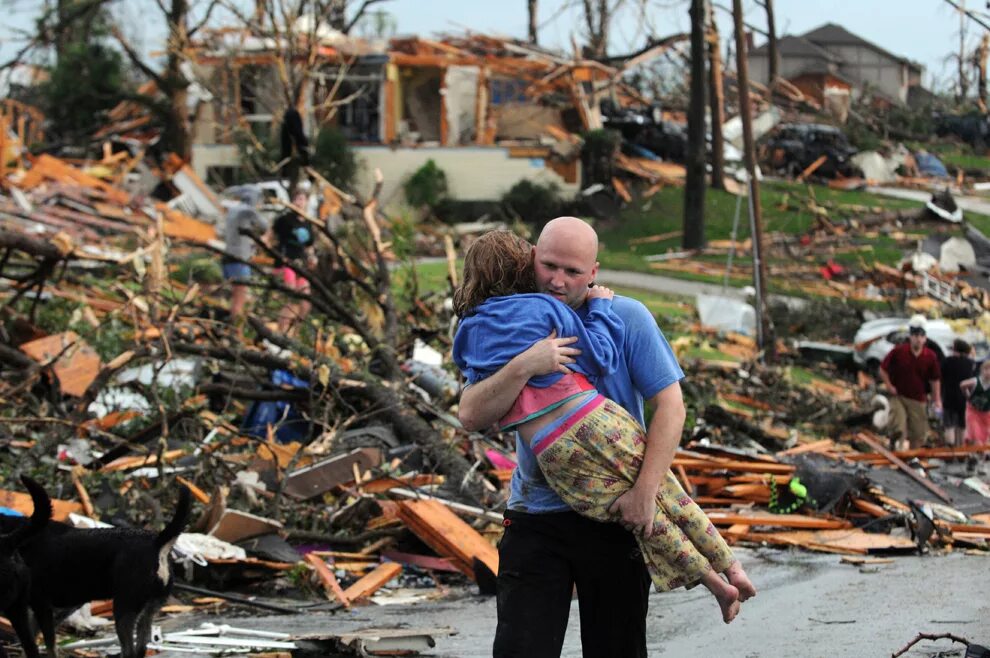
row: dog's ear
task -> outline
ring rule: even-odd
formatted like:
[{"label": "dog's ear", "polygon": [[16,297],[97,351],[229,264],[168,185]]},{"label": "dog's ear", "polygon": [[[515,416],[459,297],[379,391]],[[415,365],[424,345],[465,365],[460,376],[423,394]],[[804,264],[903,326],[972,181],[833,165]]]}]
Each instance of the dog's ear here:
[{"label": "dog's ear", "polygon": [[33,479],[25,475],[21,475],[20,480],[31,496],[34,507],[31,518],[31,525],[38,527],[44,525],[52,516],[52,505],[51,500],[43,486]]}]

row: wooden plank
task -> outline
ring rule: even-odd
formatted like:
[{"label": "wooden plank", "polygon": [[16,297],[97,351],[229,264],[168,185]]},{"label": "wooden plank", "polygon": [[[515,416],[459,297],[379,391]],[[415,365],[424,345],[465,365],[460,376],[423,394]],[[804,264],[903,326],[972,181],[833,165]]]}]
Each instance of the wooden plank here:
[{"label": "wooden plank", "polygon": [[861,499],[856,498],[852,500],[853,506],[857,509],[878,518],[889,516],[891,512],[889,512],[881,506]]},{"label": "wooden plank", "polygon": [[765,462],[725,461],[720,461],[675,457],[672,464],[674,466],[680,465],[689,470],[717,471],[721,470],[756,473],[791,474],[796,470],[793,465]]},{"label": "wooden plank", "polygon": [[948,525],[953,532],[990,536],[990,525],[965,524],[953,523],[949,523]]},{"label": "wooden plank", "polygon": [[479,533],[442,504],[433,500],[406,500],[397,502],[399,517],[415,534],[440,555],[452,558],[461,571],[474,579],[473,560],[478,559],[494,574],[498,574],[498,554],[496,549]]},{"label": "wooden plank", "polygon": [[185,486],[190,490],[190,492],[195,499],[202,504],[209,504],[212,498],[204,491],[189,480],[180,476],[176,476],[176,481]]},{"label": "wooden plank", "polygon": [[350,601],[341,587],[335,576],[323,559],[311,553],[306,555],[306,560],[313,568],[320,579],[329,598],[335,598],[339,601],[346,607],[350,607]]},{"label": "wooden plank", "polygon": [[368,598],[391,580],[399,575],[403,570],[402,565],[395,562],[387,562],[381,564],[373,570],[344,590],[344,595],[352,602]]},{"label": "wooden plank", "polygon": [[868,533],[856,528],[849,528],[841,530],[797,531],[760,533],[751,533],[745,536],[746,540],[765,542],[773,544],[795,546],[826,552],[843,553],[863,556],[871,551],[911,549],[915,547],[915,543],[908,537],[876,533]]},{"label": "wooden plank", "polygon": [[[0,489],[0,506],[10,508],[29,517],[33,511],[33,503],[29,494]],[[70,513],[81,514],[83,510],[82,504],[72,501],[52,499],[53,514],[52,518],[57,521],[65,521]]]},{"label": "wooden plank", "polygon": [[69,331],[41,338],[21,345],[20,349],[37,362],[46,364],[57,358],[52,365],[54,371],[58,379],[63,393],[77,397],[83,395],[99,373],[102,365],[99,355],[74,332]]},{"label": "wooden plank", "polygon": [[382,451],[377,448],[357,448],[347,453],[334,456],[307,467],[295,470],[286,475],[283,491],[294,498],[303,500],[317,496],[335,487],[353,481],[353,467],[357,466],[362,471],[371,469],[382,463]]},{"label": "wooden plank", "polygon": [[819,168],[827,161],[828,157],[827,155],[822,155],[801,172],[797,178],[797,182],[802,182]]},{"label": "wooden plank", "polygon": [[872,565],[887,564],[891,564],[895,562],[895,560],[888,558],[873,558],[851,557],[844,557],[839,560],[844,564],[850,564],[858,566]]},{"label": "wooden plank", "polygon": [[777,452],[777,456],[789,456],[811,452],[824,452],[830,450],[836,446],[832,439],[823,439],[821,440],[796,446],[786,450]]},{"label": "wooden plank", "polygon": [[231,544],[248,538],[266,534],[276,533],[283,528],[283,524],[274,520],[233,509],[225,509],[216,524],[206,533]]},{"label": "wooden plank", "polygon": [[834,529],[851,528],[852,524],[848,521],[840,519],[828,519],[795,514],[781,514],[761,513],[743,514],[712,510],[708,512],[709,519],[716,525],[727,526],[739,524],[758,526],[785,527],[799,529]]},{"label": "wooden plank", "polygon": [[873,436],[866,432],[860,432],[856,434],[856,438],[867,444],[874,450],[882,455],[899,469],[930,491],[946,502],[952,503],[952,498],[943,490],[929,479],[923,477],[898,457],[885,447]]}]

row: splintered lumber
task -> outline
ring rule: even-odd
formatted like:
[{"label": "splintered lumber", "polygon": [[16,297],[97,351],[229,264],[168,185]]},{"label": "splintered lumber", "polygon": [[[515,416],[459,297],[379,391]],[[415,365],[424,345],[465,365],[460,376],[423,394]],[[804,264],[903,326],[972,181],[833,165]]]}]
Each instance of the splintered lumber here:
[{"label": "splintered lumber", "polygon": [[613,176],[612,181],[613,187],[622,200],[628,203],[632,203],[632,197],[624,183],[619,179]]},{"label": "splintered lumber", "polygon": [[946,502],[952,503],[952,498],[943,490],[929,479],[923,477],[893,453],[867,432],[859,432],[856,436],[857,439],[867,444],[874,450],[882,455],[899,469],[930,491]]},{"label": "splintered lumber", "polygon": [[858,510],[879,518],[885,517],[891,514],[881,506],[855,497],[852,501],[852,505]]},{"label": "splintered lumber", "polygon": [[850,556],[840,558],[840,562],[846,564],[850,564],[858,566],[863,566],[885,564],[890,564],[896,562],[890,558],[866,558]]},{"label": "splintered lumber", "polygon": [[814,531],[797,531],[762,533],[750,533],[742,537],[748,541],[764,542],[778,545],[797,546],[817,551],[858,555],[865,555],[873,551],[913,549],[916,545],[910,538],[887,534],[871,533],[855,528]]},{"label": "splintered lumber", "polygon": [[740,524],[755,526],[783,527],[799,529],[838,529],[851,528],[851,522],[845,520],[821,518],[795,514],[750,513],[744,514],[712,510],[706,512],[713,524],[721,526],[730,526]]},{"label": "splintered lumber", "polygon": [[806,168],[803,170],[797,178],[797,182],[801,182],[813,173],[827,161],[828,157],[827,155],[822,155],[813,162]]},{"label": "splintered lumber", "polygon": [[793,465],[770,462],[754,462],[723,460],[710,460],[681,457],[675,457],[671,466],[681,466],[688,470],[720,471],[725,470],[743,473],[757,473],[790,474],[796,470]]},{"label": "splintered lumber", "polygon": [[[0,489],[0,506],[14,510],[29,517],[33,511],[33,503],[29,494]],[[51,499],[53,511],[52,518],[56,521],[65,521],[70,513],[81,514],[84,506],[77,502],[55,499]]]},{"label": "splintered lumber", "polygon": [[369,597],[402,572],[402,566],[395,562],[387,562],[380,565],[344,590],[344,595],[352,602]]},{"label": "splintered lumber", "polygon": [[628,240],[628,244],[631,248],[639,245],[650,244],[680,237],[684,234],[682,230],[677,230],[668,232],[639,238],[635,238]]},{"label": "splintered lumber", "polygon": [[306,555],[306,559],[314,569],[322,584],[329,598],[335,598],[346,607],[350,607],[350,600],[344,592],[332,571],[320,556],[311,553]]},{"label": "splintered lumber", "polygon": [[261,535],[275,533],[282,530],[283,526],[281,522],[233,509],[225,509],[216,523],[207,534],[227,542],[235,543],[244,539]]},{"label": "splintered lumber", "polygon": [[35,340],[21,345],[20,349],[34,360],[45,365],[55,359],[52,366],[63,393],[74,396],[81,396],[97,376],[102,366],[99,355],[74,332],[69,331]]},{"label": "splintered lumber", "polygon": [[397,502],[398,516],[420,539],[440,555],[451,558],[452,563],[463,573],[476,580],[472,562],[477,559],[482,563],[494,574],[498,574],[498,554],[496,549],[479,533],[440,502],[433,500],[404,500]]},{"label": "splintered lumber", "polygon": [[382,463],[382,451],[377,448],[365,447],[355,449],[348,453],[331,457],[307,467],[295,470],[286,476],[283,491],[292,497],[303,500],[317,496],[337,486],[353,481],[354,466],[363,471],[374,468]]},{"label": "splintered lumber", "polygon": [[777,452],[777,456],[791,456],[811,452],[826,452],[834,448],[836,443],[831,439],[823,439],[821,440],[796,446],[786,450]]},{"label": "splintered lumber", "polygon": [[950,523],[948,525],[953,533],[963,533],[990,536],[990,525]]}]

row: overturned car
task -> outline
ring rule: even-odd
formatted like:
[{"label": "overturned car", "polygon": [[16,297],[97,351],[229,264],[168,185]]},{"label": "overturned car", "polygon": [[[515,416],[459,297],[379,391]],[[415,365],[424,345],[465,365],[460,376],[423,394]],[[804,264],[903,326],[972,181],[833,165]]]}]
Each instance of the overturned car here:
[{"label": "overturned car", "polygon": [[792,177],[797,176],[823,156],[827,158],[815,171],[816,175],[827,177],[844,176],[848,177],[861,175],[860,171],[850,160],[857,150],[849,144],[844,134],[838,129],[832,126],[821,124],[782,124],[764,143],[765,158],[770,169]]}]

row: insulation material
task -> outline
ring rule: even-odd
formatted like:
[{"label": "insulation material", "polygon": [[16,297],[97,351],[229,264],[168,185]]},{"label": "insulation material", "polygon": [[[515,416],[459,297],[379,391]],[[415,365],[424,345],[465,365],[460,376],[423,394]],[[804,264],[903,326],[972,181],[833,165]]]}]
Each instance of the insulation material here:
[{"label": "insulation material", "polygon": [[939,267],[944,272],[958,272],[961,266],[969,268],[976,264],[976,258],[974,248],[967,239],[956,237],[951,237],[941,245]]},{"label": "insulation material", "polygon": [[419,69],[406,81],[404,90],[405,114],[411,141],[440,142],[440,72],[436,69]]},{"label": "insulation material", "polygon": [[531,102],[523,102],[511,101],[495,108],[493,112],[496,122],[496,139],[527,139],[538,140],[544,135],[548,133],[547,126],[553,126],[563,130],[563,125],[560,108],[547,107]]},{"label": "insulation material", "polygon": [[446,69],[444,95],[446,103],[446,116],[448,124],[447,145],[455,145],[468,144],[474,140],[476,133],[476,113],[479,70],[477,66],[451,66]]}]

